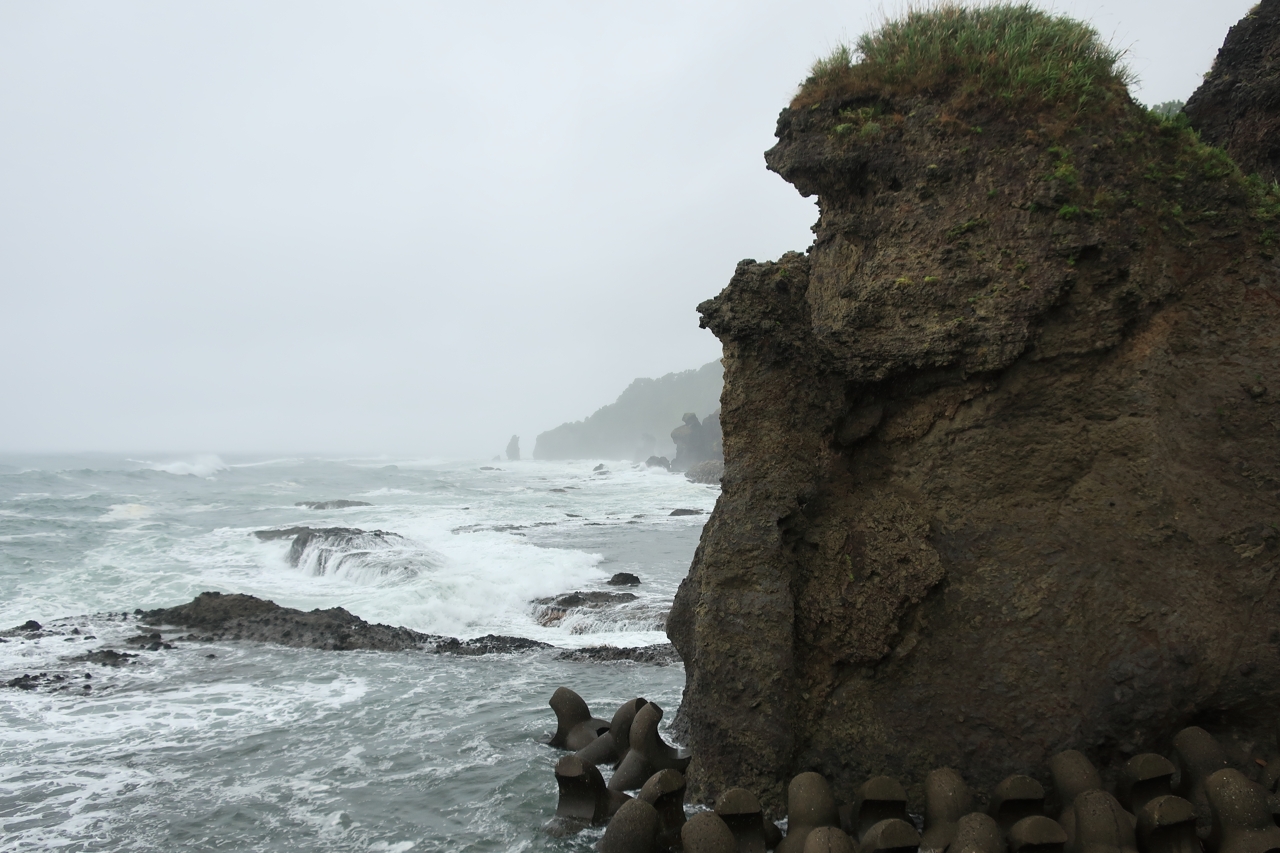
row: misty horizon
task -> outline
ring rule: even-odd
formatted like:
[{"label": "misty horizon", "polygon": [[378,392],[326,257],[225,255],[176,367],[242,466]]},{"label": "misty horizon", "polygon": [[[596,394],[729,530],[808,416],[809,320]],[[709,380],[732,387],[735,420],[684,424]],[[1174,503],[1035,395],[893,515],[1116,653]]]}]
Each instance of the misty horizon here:
[{"label": "misty horizon", "polygon": [[[538,433],[586,417],[617,398],[633,379],[693,369],[720,357],[720,342],[698,326],[696,304],[719,293],[742,258],[770,259],[809,246],[816,209],[762,163],[777,117],[816,58],[876,24],[877,5],[816,2],[797,5],[699,3],[612,10],[570,3],[449,8],[408,4],[10,4],[0,11],[0,103],[8,120],[0,156],[3,400],[0,453],[110,452],[138,457],[300,455],[481,459],[500,454],[514,433],[528,455]],[[1189,97],[1228,31],[1252,4],[1243,0],[1210,8],[1178,2],[1153,15],[1149,4],[1054,3],[1053,11],[1082,18],[1130,53],[1135,97],[1148,104]]]}]

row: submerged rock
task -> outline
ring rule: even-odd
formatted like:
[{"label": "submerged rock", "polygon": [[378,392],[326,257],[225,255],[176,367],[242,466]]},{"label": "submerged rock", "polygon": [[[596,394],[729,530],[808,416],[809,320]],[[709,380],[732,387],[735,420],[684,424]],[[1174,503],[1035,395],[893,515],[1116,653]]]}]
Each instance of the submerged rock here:
[{"label": "submerged rock", "polygon": [[108,648],[96,650],[66,659],[68,663],[91,663],[104,666],[119,667],[131,664],[138,658],[138,654],[117,651]]},{"label": "submerged rock", "polygon": [[323,510],[340,509],[356,507],[368,507],[374,505],[363,501],[340,499],[341,500],[319,501],[304,501],[295,503],[295,506],[309,508],[315,510]]},{"label": "submerged rock", "polygon": [[541,625],[548,627],[560,624],[572,611],[587,609],[600,609],[636,601],[638,596],[633,593],[623,592],[591,591],[582,592],[564,593],[558,596],[536,599],[531,603],[535,605],[534,619]]},{"label": "submerged rock", "polygon": [[820,203],[814,246],[771,263],[741,262],[723,293],[699,306],[702,322],[724,342],[724,487],[668,620],[668,634],[686,663],[685,699],[694,797],[760,779],[757,795],[776,807],[785,781],[800,769],[820,770],[845,797],[867,777],[888,773],[920,780],[933,765],[964,766],[969,783],[988,789],[1003,777],[1041,766],[1049,753],[1075,747],[1097,763],[1108,749],[1127,754],[1159,749],[1190,718],[1258,743],[1280,698],[1280,601],[1271,588],[1280,548],[1280,449],[1275,388],[1280,387],[1280,279],[1249,189],[1234,168],[1183,131],[1161,127],[1119,89],[1101,112],[1070,114],[955,105],[934,94],[828,95],[782,111],[767,165]]},{"label": "submerged rock", "polygon": [[409,579],[417,575],[422,566],[436,565],[438,556],[420,547],[410,550],[411,542],[398,534],[387,531],[337,527],[325,528],[293,527],[284,529],[256,531],[254,535],[262,541],[293,539],[287,557],[291,566],[300,567],[305,564],[312,573],[319,575],[335,573],[345,565],[357,565],[388,579]]},{"label": "submerged rock", "polygon": [[526,638],[497,635],[486,635],[479,638],[464,641],[454,638],[448,638],[434,644],[435,653],[445,653],[466,656],[513,653],[552,648],[550,644]]},{"label": "submerged rock", "polygon": [[593,662],[608,662],[627,661],[662,666],[679,663],[680,658],[673,645],[667,643],[636,647],[599,646],[568,650],[555,655],[557,660]]}]

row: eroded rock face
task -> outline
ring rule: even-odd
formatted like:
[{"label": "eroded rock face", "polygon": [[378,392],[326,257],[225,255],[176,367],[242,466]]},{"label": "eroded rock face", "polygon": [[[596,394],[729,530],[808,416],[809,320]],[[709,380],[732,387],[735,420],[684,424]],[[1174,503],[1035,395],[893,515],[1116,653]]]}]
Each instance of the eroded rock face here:
[{"label": "eroded rock face", "polygon": [[1267,183],[1280,179],[1280,0],[1262,0],[1241,21],[1231,28],[1208,76],[1186,104],[1185,111],[1206,142],[1226,149],[1246,173],[1258,173]]},{"label": "eroded rock face", "polygon": [[[944,114],[926,99],[829,103],[782,113],[768,166],[821,204],[814,245],[772,263],[741,262],[725,291],[698,309],[724,346],[723,491],[672,609],[667,631],[687,668],[683,719],[693,753],[690,794],[706,799],[734,786],[748,787],[776,812],[785,781],[804,769],[822,772],[846,801],[863,779],[884,773],[904,780],[916,798],[928,769],[964,766],[969,783],[988,789],[1011,772],[1036,774],[1052,753],[1077,747],[1097,763],[1166,746],[1173,733],[1190,722],[1265,738],[1280,695],[1280,596],[1275,587],[1280,551],[1280,284],[1238,179],[1213,178],[1207,167],[1167,179],[1191,150],[1125,103],[1092,126],[1069,127],[1046,118]],[[1171,216],[1172,202],[1215,213],[1215,217]]]}]

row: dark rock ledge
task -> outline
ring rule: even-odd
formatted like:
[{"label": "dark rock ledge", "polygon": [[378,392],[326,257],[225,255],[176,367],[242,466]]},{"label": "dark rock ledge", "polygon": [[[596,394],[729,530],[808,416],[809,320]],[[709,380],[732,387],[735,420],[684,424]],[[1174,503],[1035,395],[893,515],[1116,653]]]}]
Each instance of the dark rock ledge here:
[{"label": "dark rock ledge", "polygon": [[[371,624],[340,607],[306,612],[249,595],[204,592],[187,604],[119,615],[119,620],[137,622],[140,634],[117,642],[136,651],[123,652],[104,646],[60,659],[69,667],[92,664],[116,669],[146,662],[145,653],[161,653],[181,648],[191,643],[249,641],[320,650],[418,651],[466,656],[519,653],[555,648],[549,644],[528,638],[494,635],[465,640],[380,624]],[[665,666],[680,660],[670,643],[645,647],[625,648],[606,646],[563,651],[555,659],[589,662],[629,662]],[[6,675],[0,679],[0,685],[22,690],[92,690],[92,675],[72,669]],[[0,632],[0,642],[28,642],[62,636],[65,640],[94,641],[98,638],[62,624],[42,626],[32,621]],[[98,614],[115,620],[114,614]]]},{"label": "dark rock ledge", "polygon": [[250,640],[294,647],[341,651],[354,650],[395,651],[426,649],[439,653],[478,654],[511,652],[551,647],[546,644],[524,638],[489,636],[466,641],[439,635],[421,633],[408,628],[369,623],[340,607],[306,612],[247,595],[205,592],[189,603],[170,608],[152,610],[142,614],[143,621],[156,625],[169,625],[193,629],[184,639],[207,642]]}]

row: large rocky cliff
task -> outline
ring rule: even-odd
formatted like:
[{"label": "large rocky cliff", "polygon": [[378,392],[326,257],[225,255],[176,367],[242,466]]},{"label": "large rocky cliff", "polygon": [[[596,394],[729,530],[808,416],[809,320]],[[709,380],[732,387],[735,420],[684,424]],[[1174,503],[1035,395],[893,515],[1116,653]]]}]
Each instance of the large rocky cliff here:
[{"label": "large rocky cliff", "polygon": [[1036,772],[1049,754],[1078,747],[1099,763],[1164,746],[1180,726],[1199,723],[1241,748],[1271,737],[1280,698],[1280,273],[1272,253],[1275,200],[1177,122],[1162,122],[1122,95],[1106,108],[1081,114],[956,103],[933,93],[834,93],[783,110],[766,164],[821,207],[812,247],[771,262],[742,261],[722,294],[698,307],[705,325],[724,342],[723,492],[676,599],[667,628],[688,669],[682,716],[692,749],[691,786],[703,798],[742,784],[776,808],[792,774],[818,769],[845,799],[868,776],[886,772],[915,787],[933,766],[961,766],[972,784],[988,787],[1010,772]]},{"label": "large rocky cliff", "polygon": [[1263,0],[1231,29],[1204,83],[1186,104],[1185,112],[1206,141],[1225,149],[1247,173],[1257,173],[1268,182],[1280,179],[1280,0]]}]

